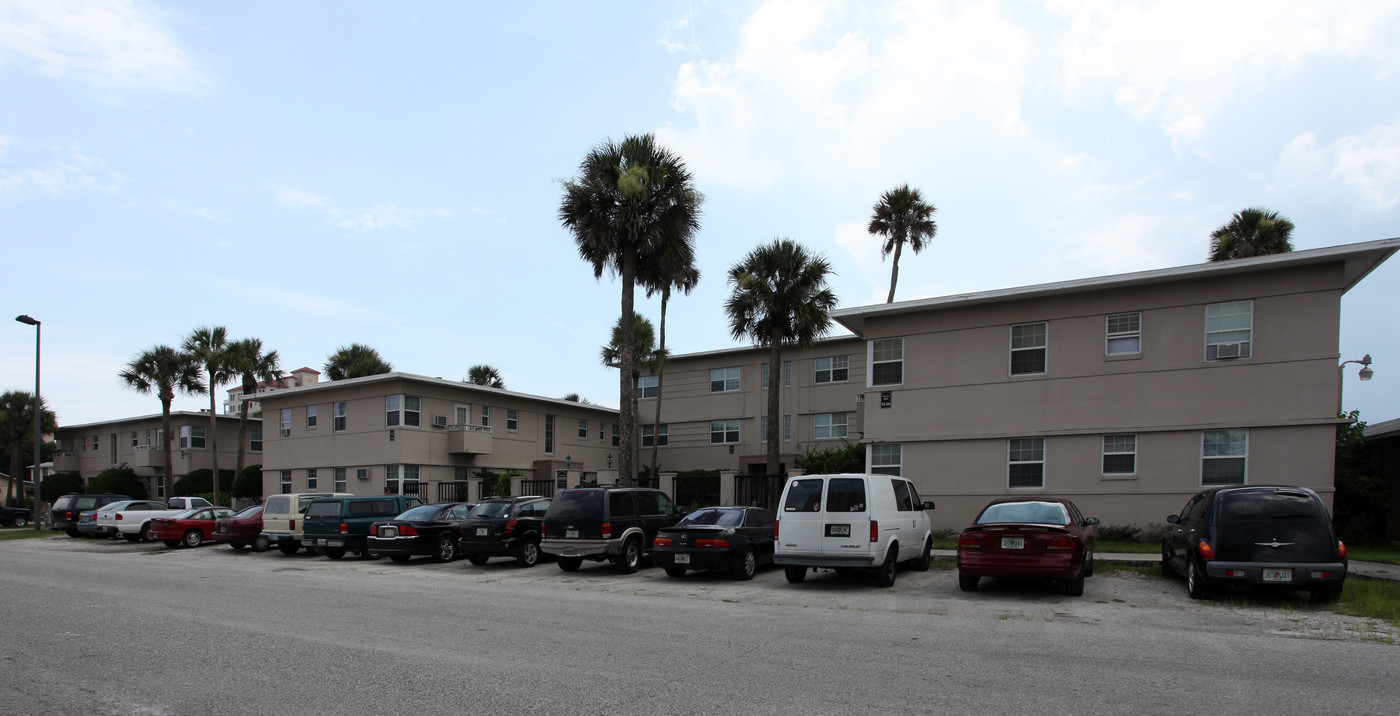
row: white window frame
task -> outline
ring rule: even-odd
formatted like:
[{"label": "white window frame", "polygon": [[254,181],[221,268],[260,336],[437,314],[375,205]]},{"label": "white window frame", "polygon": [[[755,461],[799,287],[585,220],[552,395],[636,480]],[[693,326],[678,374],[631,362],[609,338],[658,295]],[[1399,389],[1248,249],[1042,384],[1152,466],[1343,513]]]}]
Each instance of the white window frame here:
[{"label": "white window frame", "polygon": [[462,426],[471,424],[471,405],[467,404],[454,404],[454,414],[453,412],[454,425]]},{"label": "white window frame", "polygon": [[638,376],[636,389],[638,399],[647,399],[656,398],[658,394],[659,377],[654,375]]},{"label": "white window frame", "polygon": [[291,475],[291,470],[284,470],[286,469],[280,471],[279,480],[280,490],[280,494],[292,494]]},{"label": "white window frame", "polygon": [[306,487],[308,492],[315,491],[318,489],[318,477],[316,468],[308,468],[306,471]]},{"label": "white window frame", "polygon": [[480,410],[480,425],[483,427],[490,427],[490,407],[483,405]]},{"label": "white window frame", "polygon": [[[739,444],[740,423],[739,419],[710,420],[710,444]],[[716,435],[721,439],[716,441]]]},{"label": "white window frame", "polygon": [[[867,372],[867,387],[899,386],[904,384],[904,337],[892,337],[890,338],[872,339],[867,342],[867,364],[870,368]],[[880,366],[895,363],[899,364],[899,381],[876,383],[876,376]],[[898,357],[890,357],[894,352],[898,352]],[[883,354],[883,358],[876,357]]]},{"label": "white window frame", "polygon": [[249,450],[251,452],[262,452],[263,444],[263,432],[260,430],[249,430],[250,439]]},{"label": "white window frame", "polygon": [[[1230,485],[1248,485],[1248,459],[1249,429],[1227,429],[1202,431],[1201,442],[1201,459],[1200,486],[1207,487]],[[1218,460],[1240,460],[1242,464],[1240,482],[1206,482],[1206,462]],[[1241,452],[1219,453],[1222,446],[1218,439],[1211,441],[1211,436],[1217,436],[1226,435],[1227,442],[1223,447],[1232,448],[1237,441],[1241,446]]]},{"label": "white window frame", "polygon": [[333,473],[333,492],[342,493],[347,492],[347,468],[343,467],[336,467]]},{"label": "white window frame", "polygon": [[[1252,358],[1253,352],[1253,300],[1209,304],[1205,308],[1205,360],[1209,362],[1224,360],[1238,360]],[[1243,328],[1236,326],[1212,329],[1211,322],[1213,318],[1218,319],[1244,314],[1249,323]],[[1219,345],[1241,343],[1240,355],[1236,358],[1218,358]],[[1224,309],[1246,305],[1248,311],[1225,313]],[[1222,340],[1223,335],[1245,333],[1243,340],[1233,335],[1234,340]]]},{"label": "white window frame", "polygon": [[[1007,489],[1018,490],[1044,489],[1047,482],[1046,457],[1047,450],[1046,439],[1042,437],[1028,437],[1024,438],[1008,438],[1007,443],[1007,461],[1008,467],[1006,485]],[[1040,465],[1040,485],[1012,485],[1012,467],[1019,465],[1036,465]],[[1025,454],[1027,450],[1032,451],[1030,455]],[[1035,450],[1040,454],[1035,457]]]},{"label": "white window frame", "polygon": [[764,390],[768,389],[770,385],[770,368],[769,363],[761,363],[761,389]]},{"label": "white window frame", "polygon": [[792,387],[792,372],[793,361],[788,360],[783,363],[784,375],[784,387]]},{"label": "white window frame", "polygon": [[875,443],[869,445],[867,449],[867,472],[873,474],[883,474],[895,476],[902,476],[902,443]]},{"label": "white window frame", "polygon": [[507,409],[506,428],[508,432],[517,432],[519,428],[519,414],[517,409]]},{"label": "white window frame", "polygon": [[333,432],[344,432],[347,428],[348,407],[347,403],[342,401],[333,403]]},{"label": "white window frame", "polygon": [[841,355],[814,359],[813,384],[841,383],[847,381],[849,377],[849,356]]},{"label": "white window frame", "polygon": [[179,427],[179,438],[178,447],[182,450],[201,450],[207,448],[207,431],[205,427],[201,426],[192,426],[187,425]]},{"label": "white window frame", "polygon": [[[1107,315],[1105,319],[1105,356],[1112,356],[1136,355],[1141,353],[1142,329],[1142,316],[1140,311],[1133,311]],[[1133,347],[1129,349],[1123,349],[1122,344],[1131,341]],[[1127,327],[1127,321],[1131,321],[1132,328]],[[1119,344],[1116,348],[1115,341]]]},{"label": "white window frame", "polygon": [[279,415],[279,425],[280,431],[279,433],[281,437],[286,437],[290,435],[292,418],[292,413],[291,409],[281,409]]},{"label": "white window frame", "polygon": [[658,437],[656,442],[658,447],[667,447],[669,444],[669,424],[661,424],[654,426],[650,424],[641,425],[641,443],[642,447],[653,447],[653,431]]},{"label": "white window frame", "polygon": [[[813,414],[813,440],[844,439],[849,437],[850,418],[851,412],[835,412]],[[840,423],[836,420],[840,417]]]},{"label": "white window frame", "polygon": [[786,442],[791,441],[792,431],[792,417],[789,413],[783,416],[783,441]]},{"label": "white window frame", "polygon": [[[741,369],[736,367],[710,369],[710,393],[738,392],[741,388]],[[721,387],[720,391],[715,389],[717,382]]]},{"label": "white window frame", "polygon": [[[1111,477],[1119,477],[1137,475],[1137,434],[1131,433],[1103,434],[1101,442],[1102,449],[1101,468],[1101,475]],[[1125,471],[1108,471],[1106,462],[1109,457],[1127,455],[1132,456],[1133,466],[1131,470]]]},{"label": "white window frame", "polygon": [[405,394],[385,395],[386,428],[421,427],[421,397]]},{"label": "white window frame", "polygon": [[[1008,376],[1026,376],[1045,375],[1048,371],[1048,321],[1038,321],[1012,325],[1009,330],[1008,339],[1009,352],[1008,357]],[[1037,372],[1015,372],[1015,366],[1016,353],[1028,353],[1034,351],[1040,351],[1042,355],[1042,368]],[[1023,333],[1020,337],[1022,344],[1018,347],[1017,329],[1032,329],[1038,326],[1043,330],[1038,336],[1034,334],[1027,336]],[[1027,345],[1023,342],[1028,338],[1040,338],[1040,344]]]},{"label": "white window frame", "polygon": [[578,438],[581,440],[586,441],[588,437],[588,422],[585,418],[578,420]]},{"label": "white window frame", "polygon": [[313,405],[308,405],[306,408],[306,430],[315,430],[317,427],[318,418],[317,413],[317,406]]}]

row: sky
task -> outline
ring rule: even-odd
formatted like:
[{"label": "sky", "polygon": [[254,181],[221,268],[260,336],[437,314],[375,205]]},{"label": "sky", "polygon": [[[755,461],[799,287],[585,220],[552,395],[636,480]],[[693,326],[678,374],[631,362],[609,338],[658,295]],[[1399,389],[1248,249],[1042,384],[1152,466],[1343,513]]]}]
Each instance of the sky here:
[{"label": "sky", "polygon": [[[158,400],[123,387],[117,373],[140,352],[214,324],[278,350],[283,368],[321,367],[341,345],[367,343],[403,372],[457,380],[478,362],[498,367],[509,389],[553,398],[572,393],[615,408],[619,377],[598,358],[620,311],[620,284],[609,274],[597,281],[558,218],[562,181],[575,176],[583,156],[601,141],[650,132],[685,161],[705,198],[697,246],[701,284],[669,305],[668,348],[680,354],[736,347],[723,314],[728,269],[755,247],[782,236],[802,243],[834,265],[830,284],[844,308],[884,302],[891,268],[865,227],[882,192],[908,182],[936,207],[937,236],[922,253],[902,256],[896,299],[906,300],[1193,264],[1205,261],[1210,233],[1242,208],[1264,206],[1292,219],[1297,250],[1400,237],[1400,1],[948,2],[353,2],[319,3],[0,0],[0,258],[5,268],[4,309],[42,320],[42,393],[64,426],[160,412]],[[1400,260],[1391,259],[1342,299],[1341,360],[1373,355],[1374,379],[1364,384],[1347,365],[1344,405],[1372,423],[1400,417]],[[35,329],[12,321],[0,333],[0,390],[33,390]],[[638,299],[639,311],[658,321],[660,299]],[[208,398],[179,396],[174,408],[197,411]]]}]

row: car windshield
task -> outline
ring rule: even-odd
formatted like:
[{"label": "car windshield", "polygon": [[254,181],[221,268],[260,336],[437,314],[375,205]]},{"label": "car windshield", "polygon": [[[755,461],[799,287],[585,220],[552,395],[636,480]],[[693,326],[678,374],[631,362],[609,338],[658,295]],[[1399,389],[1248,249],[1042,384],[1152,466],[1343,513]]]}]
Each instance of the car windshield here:
[{"label": "car windshield", "polygon": [[507,516],[510,510],[511,503],[506,501],[490,501],[477,504],[470,512],[468,518],[498,518]]},{"label": "car windshield", "polygon": [[686,516],[679,524],[684,525],[710,525],[730,527],[736,527],[742,525],[743,511],[735,509],[702,509]]},{"label": "car windshield", "polygon": [[405,521],[431,521],[436,513],[441,509],[441,505],[423,505],[406,511],[398,515],[395,519]]},{"label": "car windshield", "polygon": [[259,505],[253,505],[237,513],[234,517],[236,519],[250,518],[259,515],[263,509],[263,506]]},{"label": "car windshield", "polygon": [[1061,503],[1035,501],[998,503],[988,506],[977,519],[975,525],[1021,523],[1056,525],[1067,525],[1070,521],[1067,511]]},{"label": "car windshield", "polygon": [[603,516],[603,492],[592,490],[567,490],[557,494],[554,501],[549,507],[546,517],[564,519],[597,518]]},{"label": "car windshield", "polygon": [[1322,507],[1309,493],[1298,491],[1281,491],[1275,492],[1247,491],[1245,492],[1231,492],[1222,496],[1219,518],[1229,520],[1314,520],[1322,518],[1324,514]]},{"label": "car windshield", "polygon": [[189,509],[178,512],[170,516],[170,519],[179,519],[192,517],[195,513],[199,512],[202,508],[198,508],[194,509]]}]

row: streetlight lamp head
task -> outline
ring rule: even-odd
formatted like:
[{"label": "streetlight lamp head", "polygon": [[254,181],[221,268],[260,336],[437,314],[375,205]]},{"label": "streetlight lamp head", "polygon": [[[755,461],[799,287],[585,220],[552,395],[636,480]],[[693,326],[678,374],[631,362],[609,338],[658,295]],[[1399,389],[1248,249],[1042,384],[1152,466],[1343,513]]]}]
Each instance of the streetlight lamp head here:
[{"label": "streetlight lamp head", "polygon": [[1368,365],[1359,371],[1359,376],[1362,381],[1368,381],[1373,377],[1374,372]]},{"label": "streetlight lamp head", "polygon": [[571,454],[567,455],[566,456],[566,469],[572,468],[571,467],[571,463],[572,461]]},{"label": "streetlight lamp head", "polygon": [[610,452],[606,457],[607,465],[608,469],[611,469],[613,461],[613,456]]},{"label": "streetlight lamp head", "polygon": [[15,320],[27,325],[36,326],[40,325],[41,322],[27,315],[20,315],[15,318]]}]

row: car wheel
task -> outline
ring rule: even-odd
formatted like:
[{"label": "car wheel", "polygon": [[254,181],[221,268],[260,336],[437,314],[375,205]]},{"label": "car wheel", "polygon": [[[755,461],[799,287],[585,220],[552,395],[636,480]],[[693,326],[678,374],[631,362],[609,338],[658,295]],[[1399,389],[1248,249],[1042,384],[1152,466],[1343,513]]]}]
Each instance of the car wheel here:
[{"label": "car wheel", "polygon": [[236,551],[240,551],[246,547],[246,543],[240,541],[232,542],[232,540],[229,544],[232,549]]},{"label": "car wheel", "polygon": [[404,563],[409,561],[412,555],[402,554],[392,554],[390,556],[391,560],[397,563]]},{"label": "car wheel", "polygon": [[1082,572],[1078,577],[1064,581],[1063,586],[1064,593],[1068,596],[1082,596],[1084,591],[1084,582],[1085,578]]},{"label": "car wheel", "polygon": [[1187,581],[1188,596],[1192,599],[1205,599],[1209,598],[1211,590],[1205,579],[1204,575],[1196,558],[1188,558]]},{"label": "car wheel", "polygon": [[742,581],[747,581],[752,579],[756,572],[757,564],[757,558],[756,554],[752,548],[748,548],[743,555],[740,563],[738,567],[735,571],[735,576]]},{"label": "car wheel", "polygon": [[517,563],[522,567],[528,568],[534,566],[539,561],[539,547],[538,543],[532,540],[527,540],[521,546],[516,557]]},{"label": "car wheel", "polygon": [[802,566],[793,566],[789,565],[784,567],[785,576],[788,582],[792,584],[800,584],[805,580],[807,573],[807,568]]},{"label": "car wheel", "polygon": [[72,538],[79,538],[83,535],[79,531],[74,528],[70,528],[65,531],[67,535]]},{"label": "car wheel", "polygon": [[331,559],[338,560],[343,558],[346,553],[346,549],[342,547],[327,547],[324,551],[325,556]]},{"label": "car wheel", "polygon": [[268,537],[260,535],[255,537],[252,546],[253,551],[258,552],[263,552],[268,550],[270,546],[270,541]]},{"label": "car wheel", "polygon": [[914,570],[923,572],[928,571],[931,565],[931,539],[927,539],[924,544],[921,554],[915,561],[913,566]]},{"label": "car wheel", "polygon": [[123,536],[127,542],[136,543],[142,541],[142,533],[129,533],[121,535]]},{"label": "car wheel", "polygon": [[282,543],[278,545],[279,551],[286,555],[295,555],[299,549],[298,545],[286,543]]},{"label": "car wheel", "polygon": [[1161,576],[1165,578],[1175,577],[1175,574],[1170,563],[1169,555],[1164,549],[1161,559],[1160,566]]},{"label": "car wheel", "polygon": [[471,564],[479,566],[484,564],[490,559],[486,556],[480,555],[472,555],[466,558]]},{"label": "car wheel", "polygon": [[558,557],[557,562],[560,569],[567,572],[576,572],[580,567],[582,562],[582,558],[574,558]]},{"label": "car wheel", "polygon": [[1331,587],[1319,588],[1310,590],[1311,602],[1319,604],[1331,604],[1336,602],[1339,598],[1343,589],[1340,587]]},{"label": "car wheel", "polygon": [[1081,574],[1085,577],[1093,576],[1094,571],[1094,555],[1092,551],[1089,551],[1086,556],[1085,564]]},{"label": "car wheel", "polygon": [[183,537],[183,543],[187,546],[192,548],[200,546],[204,540],[202,533],[198,529],[187,530]]},{"label": "car wheel", "polygon": [[358,550],[358,557],[363,560],[370,560],[377,559],[380,555],[372,551],[367,544]]},{"label": "car wheel", "polygon": [[27,517],[19,516],[14,519],[13,524],[14,527],[22,528],[28,526],[29,523]]},{"label": "car wheel", "polygon": [[893,586],[896,580],[897,558],[897,545],[891,545],[886,555],[884,563],[876,570],[875,577],[875,583],[877,587],[887,588]]},{"label": "car wheel", "polygon": [[456,539],[450,534],[442,534],[438,539],[433,557],[435,561],[442,563],[451,562],[456,556]]},{"label": "car wheel", "polygon": [[154,536],[150,531],[149,523],[145,523],[141,527],[138,533],[142,541],[148,542],[156,540]]},{"label": "car wheel", "polygon": [[961,591],[970,592],[977,591],[980,579],[980,577],[976,575],[965,574],[960,572],[958,576],[959,580],[959,586]]},{"label": "car wheel", "polygon": [[617,568],[620,573],[625,574],[635,573],[640,566],[641,558],[641,552],[640,541],[634,537],[626,540],[623,545],[621,553],[617,562]]},{"label": "car wheel", "polygon": [[164,540],[163,542],[166,547],[171,548],[179,548],[182,543],[180,540]]},{"label": "car wheel", "polygon": [[665,567],[665,572],[669,577],[678,578],[683,577],[687,571],[685,568],[673,567]]}]

